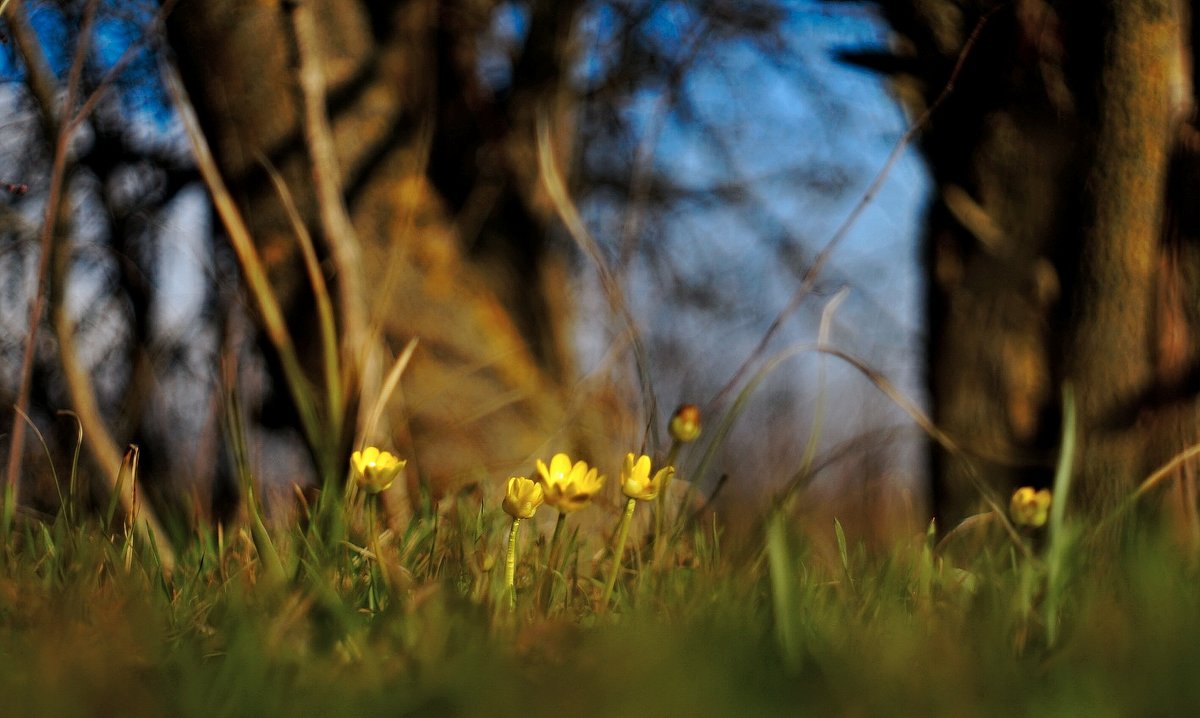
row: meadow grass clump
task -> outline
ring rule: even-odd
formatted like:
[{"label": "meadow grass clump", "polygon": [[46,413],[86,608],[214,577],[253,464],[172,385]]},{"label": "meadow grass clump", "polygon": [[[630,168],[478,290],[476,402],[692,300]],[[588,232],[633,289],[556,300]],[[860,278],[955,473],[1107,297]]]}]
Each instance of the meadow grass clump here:
[{"label": "meadow grass clump", "polygon": [[[559,454],[536,466],[535,479],[512,477],[501,501],[462,495],[439,511],[417,512],[398,524],[379,520],[376,488],[398,478],[401,459],[364,448],[352,463],[337,539],[317,520],[268,529],[251,502],[243,523],[199,530],[177,545],[175,565],[166,570],[153,543],[138,538],[129,525],[65,511],[54,517],[17,513],[0,553],[0,686],[8,715],[477,715],[638,715],[669,711],[691,715],[897,714],[956,715],[971,713],[1111,714],[1178,713],[1200,703],[1200,686],[1190,679],[1200,664],[1200,573],[1192,556],[1152,530],[1131,531],[1101,552],[1092,527],[1056,509],[1048,494],[1020,490],[1010,503],[1016,538],[1002,527],[1003,517],[986,514],[941,537],[933,528],[884,550],[870,548],[840,524],[806,525],[784,507],[774,507],[751,536],[731,546],[717,517],[680,519],[677,531],[633,533],[624,518],[612,534],[563,524],[573,510],[601,511],[589,499],[604,482],[594,467]],[[654,501],[672,467],[629,455],[620,476],[626,506]],[[561,513],[552,532],[531,519],[549,495]],[[817,547],[826,538],[836,548],[830,555]]]}]

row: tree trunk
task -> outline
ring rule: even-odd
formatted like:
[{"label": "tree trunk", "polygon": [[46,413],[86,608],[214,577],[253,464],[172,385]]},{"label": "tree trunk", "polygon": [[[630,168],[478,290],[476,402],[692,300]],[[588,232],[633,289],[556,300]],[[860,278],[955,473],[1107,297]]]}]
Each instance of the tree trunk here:
[{"label": "tree trunk", "polygon": [[1163,234],[1162,213],[1174,118],[1171,92],[1182,39],[1178,9],[1174,0],[1113,0],[1091,9],[1101,19],[1105,42],[1098,61],[1098,88],[1094,122],[1096,138],[1084,176],[1084,214],[1064,346],[1064,378],[1078,388],[1079,443],[1082,459],[1078,479],[1079,499],[1099,512],[1114,509],[1158,463],[1170,458],[1152,450],[1158,421],[1150,404],[1156,386],[1157,320],[1159,309],[1155,305]]},{"label": "tree trunk", "polygon": [[[415,336],[420,343],[388,415],[390,429],[367,440],[390,445],[410,458],[410,484],[419,477],[437,493],[464,483],[529,470],[533,458],[564,425],[564,381],[572,372],[564,340],[567,287],[559,260],[544,241],[551,211],[538,198],[532,110],[517,112],[478,87],[473,47],[490,15],[493,3],[381,2],[334,0],[305,0],[315,16],[329,115],[345,202],[360,244],[371,326],[391,357]],[[262,162],[263,157],[281,173],[310,230],[321,244],[313,181],[304,138],[295,45],[284,6],[235,0],[182,0],[170,16],[168,32],[184,80],[226,180],[248,222],[295,337],[316,376],[318,334],[297,241]],[[561,108],[560,58],[541,57],[535,69],[516,67],[511,95],[532,107]],[[565,53],[565,31],[575,3],[534,2],[527,46],[548,54]]]},{"label": "tree trunk", "polygon": [[897,85],[926,106],[942,91],[965,49],[969,47],[950,98],[937,110],[921,141],[939,190],[928,215],[929,386],[934,419],[964,447],[963,455],[934,454],[934,509],[945,528],[981,506],[972,475],[1002,503],[1019,484],[1048,485],[1061,439],[1061,386],[1073,386],[1079,425],[1074,498],[1095,516],[1112,510],[1152,470],[1197,438],[1195,349],[1197,252],[1186,239],[1196,234],[1195,219],[1175,211],[1164,226],[1164,200],[1187,189],[1186,148],[1174,142],[1192,99],[1185,11],[1173,0],[1112,0],[1103,3],[1020,1],[1011,3],[894,2],[883,5],[889,20],[903,38]]}]

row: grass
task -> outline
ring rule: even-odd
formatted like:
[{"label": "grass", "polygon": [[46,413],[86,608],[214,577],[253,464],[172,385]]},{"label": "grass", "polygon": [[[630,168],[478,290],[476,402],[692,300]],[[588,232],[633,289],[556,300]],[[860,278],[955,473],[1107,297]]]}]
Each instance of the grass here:
[{"label": "grass", "polygon": [[[332,331],[333,300],[312,260],[308,277],[321,306],[323,373],[315,384],[304,377],[251,240],[196,127],[188,133],[275,347],[282,355],[323,491],[296,525],[269,527],[259,512],[233,380],[228,382],[224,428],[243,487],[245,516],[230,527],[194,527],[168,546],[134,492],[137,454],[126,454],[107,517],[80,515],[70,488],[56,517],[15,513],[15,482],[8,482],[0,516],[0,703],[2,715],[242,716],[549,715],[937,715],[990,714],[1071,715],[1176,714],[1200,703],[1200,574],[1195,557],[1152,529],[1125,532],[1119,546],[1099,542],[1114,532],[1065,513],[1074,447],[1073,400],[1064,396],[1063,449],[1048,528],[1018,532],[988,493],[992,513],[976,517],[938,543],[933,529],[885,549],[871,548],[838,520],[811,526],[801,490],[810,474],[821,422],[814,424],[801,470],[744,540],[730,543],[717,520],[677,527],[651,499],[632,506],[640,517],[617,566],[609,548],[630,524],[599,534],[577,526],[615,526],[617,516],[567,523],[555,542],[545,524],[523,519],[512,591],[506,575],[506,544],[515,527],[498,503],[462,496],[381,530],[375,499],[339,491],[341,444],[362,447],[415,347],[401,352],[373,402],[347,402],[361,390],[357,358]],[[839,358],[860,371],[953,455],[954,444],[877,372],[827,343],[833,300],[824,314],[820,341],[771,356],[738,392],[693,475],[701,475],[759,382],[785,360],[806,351]],[[564,221],[586,248],[590,245],[560,185],[554,185]],[[1167,477],[1173,463],[1144,482],[1129,503]],[[615,287],[608,287],[615,315],[628,318]],[[553,171],[543,132],[542,164]]]},{"label": "grass", "polygon": [[[628,559],[610,611],[600,613],[596,600],[611,563],[593,542],[567,543],[565,569],[547,571],[549,532],[524,526],[515,611],[510,611],[500,569],[509,521],[496,507],[460,501],[455,512],[415,517],[380,540],[387,583],[364,535],[360,503],[346,504],[348,541],[327,544],[314,527],[279,528],[267,537],[285,569],[283,580],[273,580],[250,525],[215,534],[202,530],[185,543],[172,574],[164,577],[155,550],[126,525],[107,532],[96,522],[18,517],[0,555],[0,689],[7,715],[195,715],[654,715],[794,715],[800,710],[839,715],[1005,713],[1103,715],[1179,713],[1200,703],[1200,576],[1192,559],[1149,532],[1132,534],[1103,560],[1081,542],[1069,545],[1055,572],[1039,557],[1045,537],[1022,535],[1035,550],[1027,557],[992,522],[952,547],[937,547],[930,533],[884,551],[869,551],[839,526],[804,527],[781,513],[768,518],[759,534],[736,550],[720,547],[720,535],[699,526],[678,541],[674,565]],[[837,557],[825,560],[809,536],[836,533]],[[1056,614],[1047,621],[1046,596],[1054,596]]]}]

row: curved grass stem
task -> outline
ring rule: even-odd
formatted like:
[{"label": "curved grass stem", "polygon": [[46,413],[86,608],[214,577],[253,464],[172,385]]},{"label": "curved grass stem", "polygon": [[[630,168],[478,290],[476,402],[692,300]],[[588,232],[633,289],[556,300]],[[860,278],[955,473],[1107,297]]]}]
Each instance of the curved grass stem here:
[{"label": "curved grass stem", "polygon": [[599,609],[601,614],[607,610],[617,577],[620,572],[624,550],[637,500],[633,498],[629,498],[619,527],[617,539],[614,550],[613,566],[606,584]]}]

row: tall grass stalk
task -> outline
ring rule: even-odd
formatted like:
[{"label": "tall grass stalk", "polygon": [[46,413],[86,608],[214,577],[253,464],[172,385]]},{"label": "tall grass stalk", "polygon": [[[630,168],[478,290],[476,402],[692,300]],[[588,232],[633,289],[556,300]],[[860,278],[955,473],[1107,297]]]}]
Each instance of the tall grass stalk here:
[{"label": "tall grass stalk", "polygon": [[1076,411],[1073,388],[1068,384],[1063,387],[1063,413],[1062,438],[1059,457],[1054,478],[1053,498],[1050,509],[1049,526],[1049,543],[1047,553],[1047,590],[1044,621],[1046,626],[1048,644],[1053,647],[1058,641],[1061,606],[1065,590],[1065,564],[1068,559],[1074,539],[1071,528],[1066,521],[1066,511],[1069,500],[1077,436]]},{"label": "tall grass stalk", "polygon": [[793,670],[799,669],[802,658],[802,649],[796,614],[798,604],[793,573],[795,566],[789,545],[786,518],[782,512],[771,512],[767,521],[764,547],[768,561],[775,634],[788,667]]},{"label": "tall grass stalk", "polygon": [[636,508],[637,498],[628,498],[621,518],[613,548],[613,560],[609,575],[604,587],[599,606],[600,613],[605,613],[608,609],[616,582],[623,569],[624,552],[628,538],[634,512]]}]

